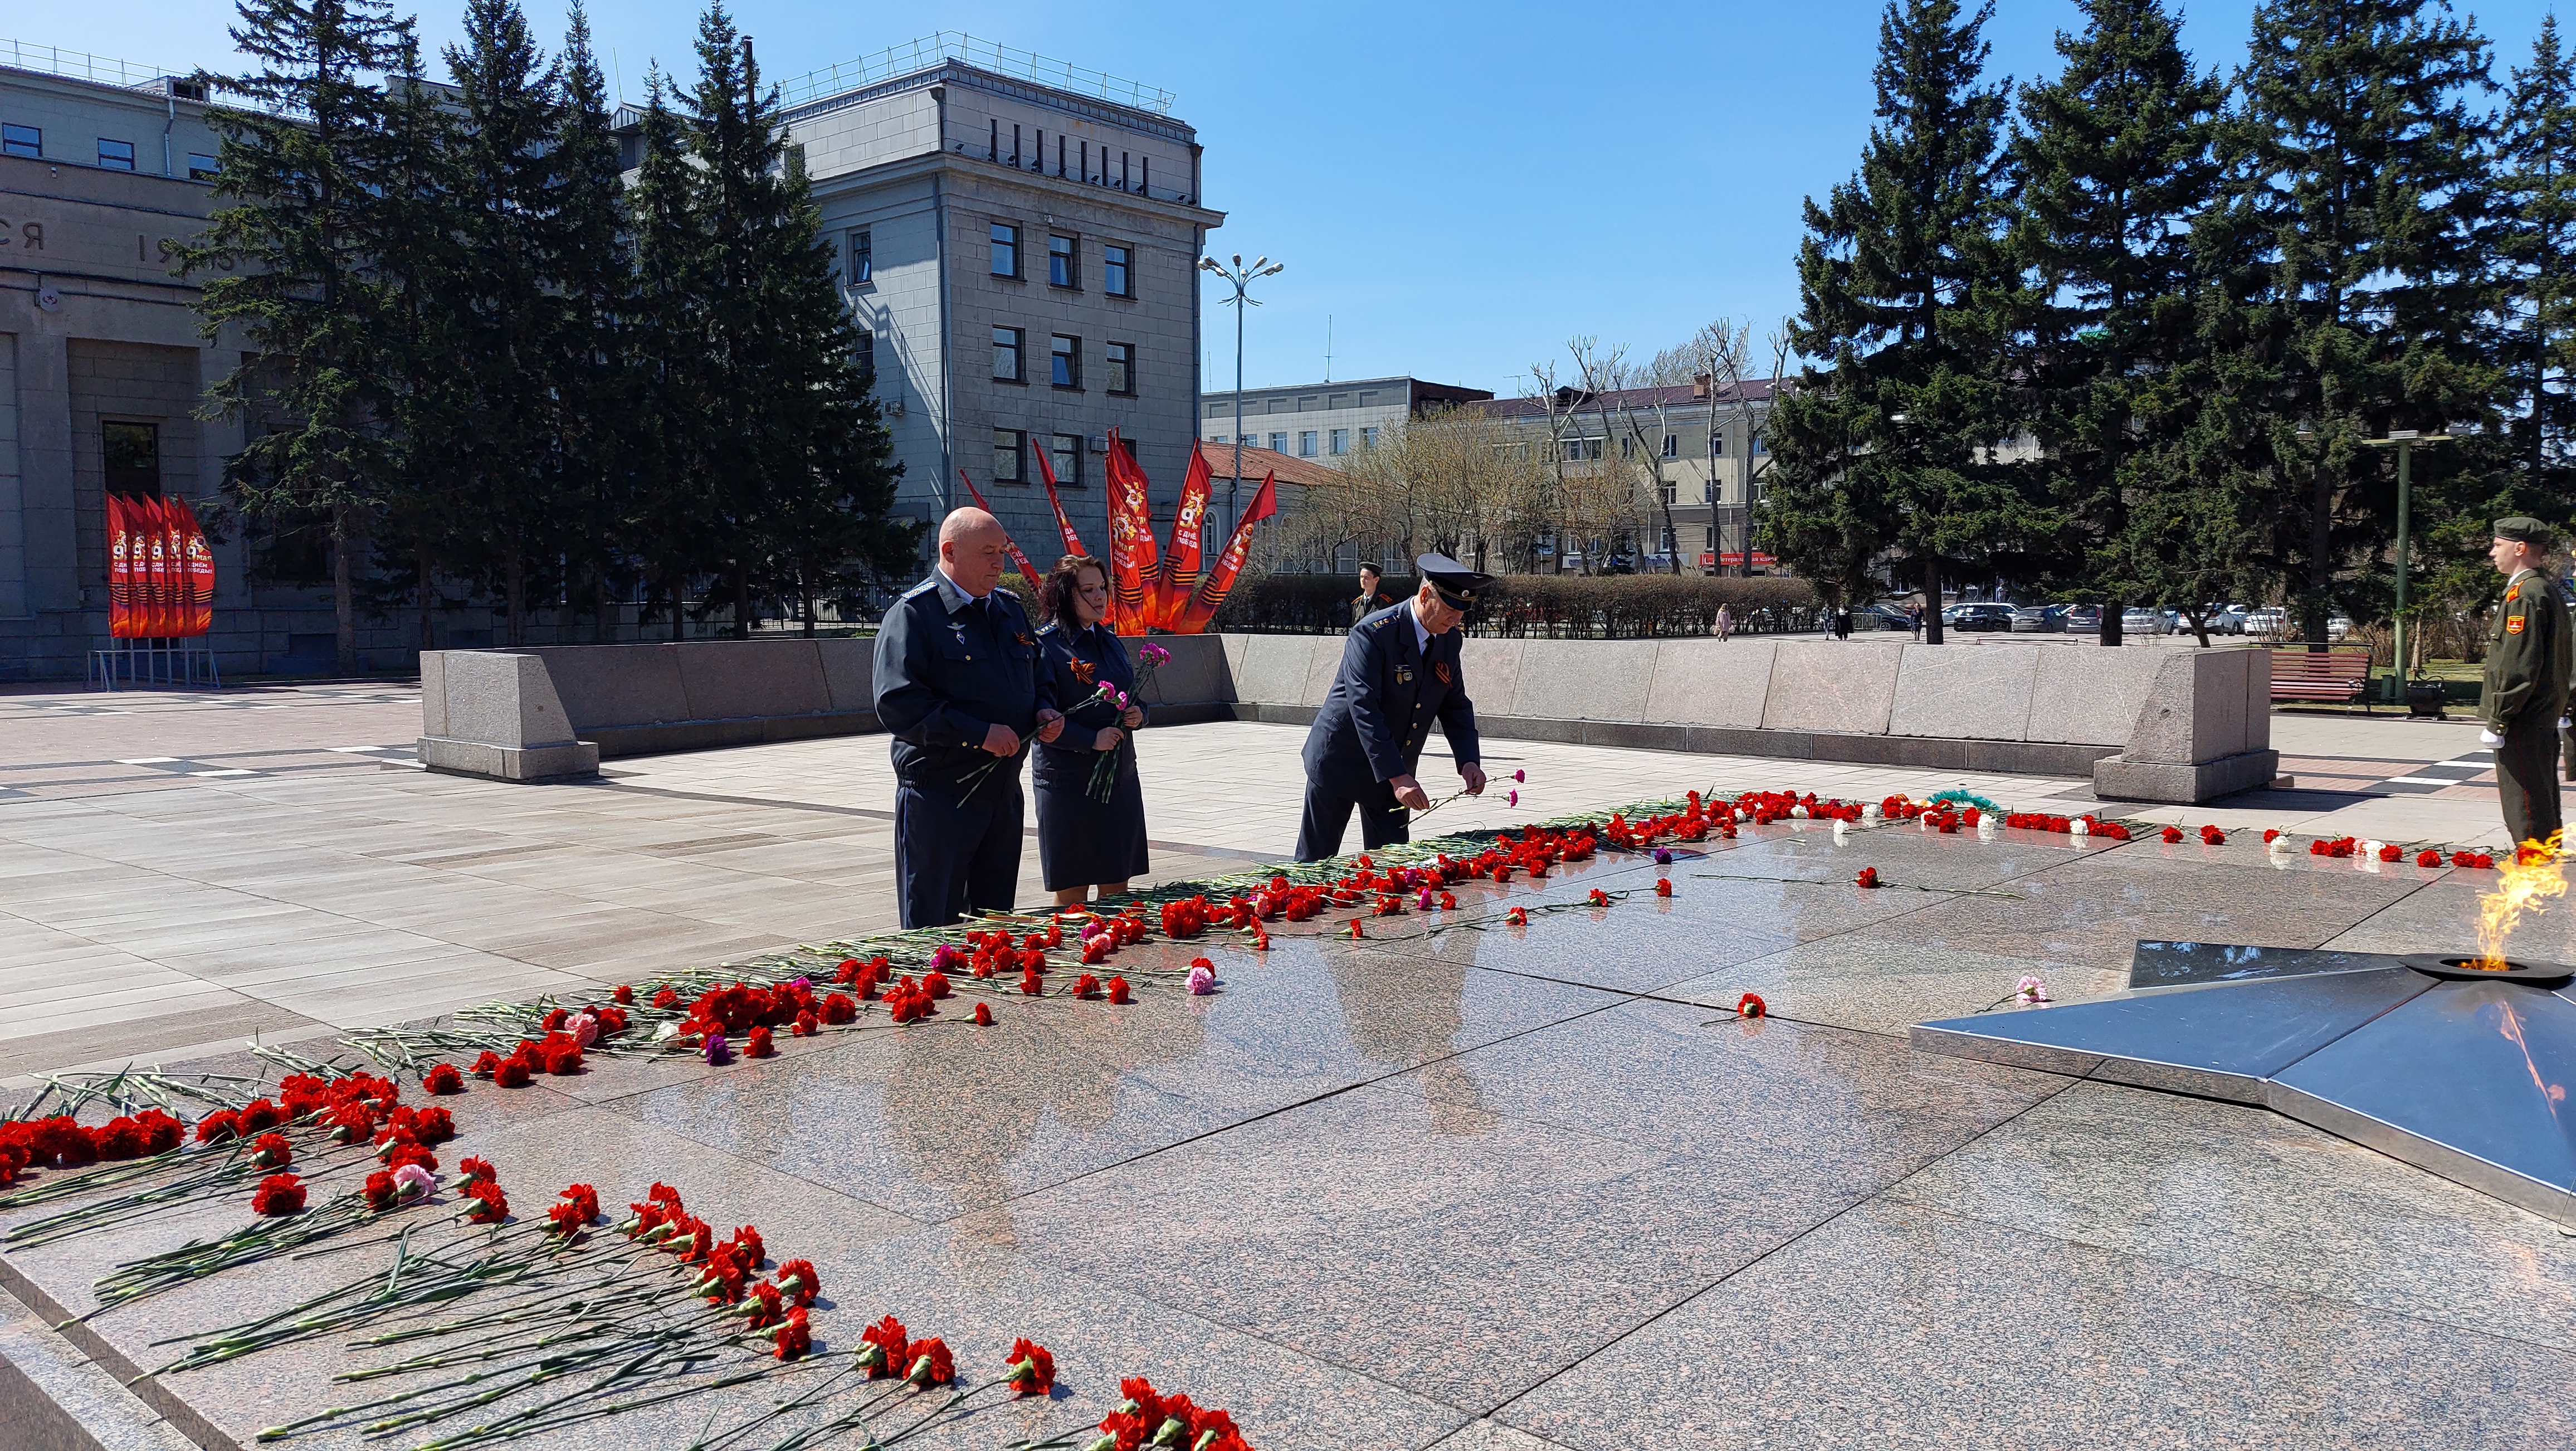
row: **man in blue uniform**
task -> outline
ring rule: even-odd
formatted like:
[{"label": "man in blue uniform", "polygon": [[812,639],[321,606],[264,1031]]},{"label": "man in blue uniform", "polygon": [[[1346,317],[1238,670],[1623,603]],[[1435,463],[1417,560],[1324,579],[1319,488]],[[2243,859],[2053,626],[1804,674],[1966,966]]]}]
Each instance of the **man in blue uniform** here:
[{"label": "man in blue uniform", "polygon": [[997,587],[1007,565],[1008,537],[997,519],[979,508],[959,508],[942,521],[937,568],[886,611],[874,648],[876,713],[894,738],[891,750],[897,778],[896,864],[904,928],[945,925],[980,911],[1013,908],[1025,816],[1019,771],[1028,736],[1051,741],[1063,726],[1033,628],[1016,596]]},{"label": "man in blue uniform", "polygon": [[1468,794],[1480,794],[1486,784],[1474,714],[1460,671],[1460,622],[1491,577],[1471,570],[1442,554],[1427,554],[1417,560],[1421,584],[1413,598],[1362,618],[1347,638],[1341,669],[1311,728],[1302,754],[1308,777],[1296,856],[1309,862],[1337,855],[1352,812],[1359,812],[1365,849],[1409,840],[1408,811],[1427,810],[1431,798],[1413,774],[1434,720],[1441,726]]}]

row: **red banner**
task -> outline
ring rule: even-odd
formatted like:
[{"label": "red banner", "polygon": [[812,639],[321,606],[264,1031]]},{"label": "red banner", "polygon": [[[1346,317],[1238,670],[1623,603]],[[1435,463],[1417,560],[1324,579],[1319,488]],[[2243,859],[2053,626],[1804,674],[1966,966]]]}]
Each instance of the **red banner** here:
[{"label": "red banner", "polygon": [[174,633],[170,565],[168,554],[169,534],[158,500],[137,498],[131,502],[140,520],[140,544],[143,563],[143,587],[138,596],[141,607],[140,631],[144,638],[164,638]]},{"label": "red banner", "polygon": [[1088,552],[1083,546],[1060,501],[1057,480],[1053,474],[1047,451],[1040,449],[1034,451],[1046,493],[1058,524],[1067,554],[1087,556]]},{"label": "red banner", "polygon": [[182,547],[179,557],[185,576],[187,610],[178,633],[185,636],[204,636],[211,632],[215,574],[209,539],[185,498],[174,498],[171,502],[180,532]]},{"label": "red banner", "polygon": [[111,636],[118,639],[133,638],[137,633],[133,607],[132,536],[123,499],[109,494],[105,499],[109,559],[108,580]]},{"label": "red banner", "polygon": [[1159,586],[1160,574],[1151,526],[1148,481],[1114,428],[1109,434],[1106,501],[1111,542],[1112,624],[1117,635],[1142,636],[1151,624],[1153,604],[1147,599],[1148,580]]},{"label": "red banner", "polygon": [[[1005,527],[1005,547],[1014,564],[1031,589],[1035,589],[1044,576],[1033,569],[1030,562],[1011,539]],[[995,513],[961,467],[959,474],[976,506],[988,514]],[[994,515],[998,523],[998,514]]]},{"label": "red banner", "polygon": [[1186,614],[1199,580],[1203,551],[1203,522],[1213,474],[1203,449],[1194,445],[1174,521],[1169,546],[1164,556],[1159,585],[1149,606],[1149,624],[1169,630]]},{"label": "red banner", "polygon": [[1238,576],[1248,556],[1254,526],[1276,512],[1275,479],[1268,475],[1215,563],[1208,571],[1205,579],[1180,610],[1170,628],[1174,634],[1203,634]]},{"label": "red banner", "polygon": [[[1730,551],[1716,555],[1716,563],[1726,567],[1735,567],[1744,563],[1745,555],[1739,551]],[[1752,564],[1759,566],[1770,566],[1776,562],[1773,556],[1765,552],[1755,551],[1752,555]]]}]

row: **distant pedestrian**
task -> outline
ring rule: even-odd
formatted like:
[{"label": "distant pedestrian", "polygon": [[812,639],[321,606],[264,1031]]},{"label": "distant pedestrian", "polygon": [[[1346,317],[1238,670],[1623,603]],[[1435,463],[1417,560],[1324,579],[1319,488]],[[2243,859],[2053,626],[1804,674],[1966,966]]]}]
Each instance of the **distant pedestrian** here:
[{"label": "distant pedestrian", "polygon": [[1731,633],[1733,622],[1730,609],[1722,602],[1717,611],[1712,631],[1720,641],[1726,640]]},{"label": "distant pedestrian", "polygon": [[2508,582],[2492,626],[2484,667],[2481,745],[2492,751],[2502,815],[2517,847],[2535,843],[2556,851],[2562,820],[2558,767],[2558,721],[2565,716],[2576,655],[2565,605],[2551,572],[2538,568],[2553,540],[2550,529],[2535,519],[2517,516],[2494,522],[2490,557]]},{"label": "distant pedestrian", "polygon": [[1356,597],[1350,602],[1351,624],[1355,626],[1369,615],[1387,607],[1392,603],[1381,591],[1382,574],[1377,565],[1365,563],[1359,566],[1360,589]]},{"label": "distant pedestrian", "polygon": [[1851,633],[1853,618],[1851,610],[1847,607],[1838,607],[1834,610],[1832,620],[1834,637],[1839,641],[1847,641]]},{"label": "distant pedestrian", "polygon": [[1924,629],[1925,611],[1923,607],[1912,607],[1908,611],[1910,630],[1913,638],[1919,642]]}]

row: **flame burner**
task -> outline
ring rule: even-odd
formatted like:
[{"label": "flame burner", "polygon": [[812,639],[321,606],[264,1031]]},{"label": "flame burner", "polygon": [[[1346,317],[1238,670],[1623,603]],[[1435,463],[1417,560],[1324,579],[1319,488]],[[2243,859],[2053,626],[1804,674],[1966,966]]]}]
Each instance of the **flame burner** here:
[{"label": "flame burner", "polygon": [[1933,1052],[2262,1106],[2566,1224],[2576,1225],[2576,1114],[2567,1100],[2576,1062],[2576,967],[2512,961],[2501,971],[2478,968],[2470,955],[2395,955],[2189,943],[2139,942],[2134,953],[2130,991],[2104,999],[1925,1023],[1911,1029],[1913,1046]]}]

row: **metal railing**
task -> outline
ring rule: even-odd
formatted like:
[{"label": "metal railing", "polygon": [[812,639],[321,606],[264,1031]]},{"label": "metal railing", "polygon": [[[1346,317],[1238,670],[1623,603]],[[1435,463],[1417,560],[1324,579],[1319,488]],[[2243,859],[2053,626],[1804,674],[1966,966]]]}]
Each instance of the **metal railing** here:
[{"label": "metal railing", "polygon": [[781,104],[792,107],[953,60],[993,72],[1160,115],[1168,115],[1176,99],[1172,92],[957,32],[943,32],[780,83]]},{"label": "metal railing", "polygon": [[0,39],[0,67],[159,93],[165,79],[176,76],[184,79],[188,73],[43,45]]}]

